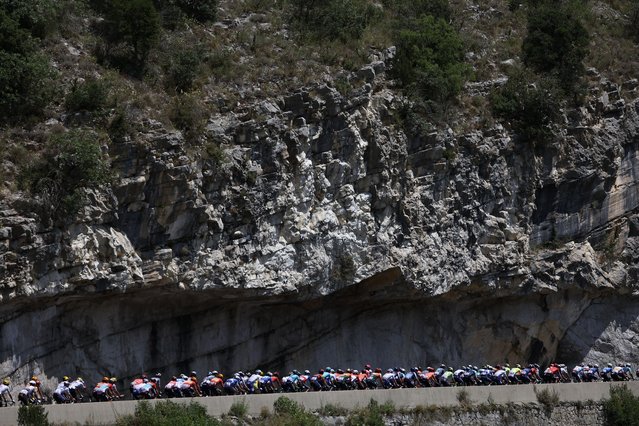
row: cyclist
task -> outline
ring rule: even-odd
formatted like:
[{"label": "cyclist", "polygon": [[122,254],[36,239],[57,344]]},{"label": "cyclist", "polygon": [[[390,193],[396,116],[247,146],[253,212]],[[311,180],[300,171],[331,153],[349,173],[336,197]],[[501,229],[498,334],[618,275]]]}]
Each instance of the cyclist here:
[{"label": "cyclist", "polygon": [[34,404],[37,399],[37,382],[34,380],[30,380],[28,386],[21,390],[18,395],[18,399],[22,405],[27,405]]},{"label": "cyclist", "polygon": [[70,382],[69,389],[71,395],[75,402],[81,402],[84,398],[84,392],[86,391],[86,387],[82,378],[78,377],[75,381]]},{"label": "cyclist", "polygon": [[66,379],[59,383],[53,394],[53,397],[56,402],[60,404],[73,403],[73,398],[70,392],[69,387],[70,383],[67,376],[65,376]]},{"label": "cyclist", "polygon": [[0,406],[5,405],[3,406],[8,406],[8,405],[10,401],[11,405],[15,405],[15,402],[10,392],[10,380],[7,378],[5,378],[0,385]]},{"label": "cyclist", "polygon": [[98,402],[103,401],[109,401],[112,399],[112,395],[110,383],[109,378],[105,376],[101,381],[97,383],[93,390],[93,395],[94,399]]}]

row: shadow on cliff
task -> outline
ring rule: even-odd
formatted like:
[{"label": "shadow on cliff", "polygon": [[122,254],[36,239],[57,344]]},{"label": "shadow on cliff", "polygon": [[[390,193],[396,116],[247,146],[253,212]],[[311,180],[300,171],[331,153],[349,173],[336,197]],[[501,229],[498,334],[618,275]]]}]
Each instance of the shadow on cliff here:
[{"label": "shadow on cliff", "polygon": [[[429,298],[406,283],[399,268],[393,268],[362,282],[322,297],[296,293],[273,297],[251,295],[247,290],[218,290],[194,292],[163,289],[155,289],[91,298],[60,300],[36,315],[27,307],[0,326],[1,359],[35,360],[48,376],[82,375],[90,381],[105,375],[116,375],[125,379],[145,371],[170,375],[194,369],[203,373],[212,369],[227,371],[260,368],[264,370],[287,370],[333,366],[359,368],[366,362],[382,367],[438,364],[443,362],[450,365],[510,362],[545,362],[556,359],[565,362],[575,362],[593,354],[591,347],[605,352],[607,341],[616,343],[618,336],[631,336],[628,341],[635,345],[636,319],[639,315],[639,303],[634,299],[603,300],[591,304],[591,296],[579,289],[549,294],[536,294],[502,297],[459,292]],[[11,365],[11,369],[25,369],[25,377],[33,364]],[[629,351],[620,357],[631,362],[635,355]],[[31,330],[27,335],[19,330]]]}]

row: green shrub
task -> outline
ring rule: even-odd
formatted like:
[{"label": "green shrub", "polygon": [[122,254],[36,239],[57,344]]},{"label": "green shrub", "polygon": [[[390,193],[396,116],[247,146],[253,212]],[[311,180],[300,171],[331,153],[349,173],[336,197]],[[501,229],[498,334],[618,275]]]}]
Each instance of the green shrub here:
[{"label": "green shrub", "polygon": [[371,399],[371,400],[366,408],[353,412],[347,419],[346,426],[385,426],[384,418],[385,412],[375,400]]},{"label": "green shrub", "polygon": [[221,423],[213,418],[207,415],[205,407],[192,401],[189,405],[176,403],[169,401],[162,401],[152,405],[146,401],[142,401],[137,404],[134,415],[123,416],[118,419],[116,425],[121,426],[217,426]]},{"label": "green shrub", "polygon": [[180,7],[176,5],[174,1],[170,0],[156,0],[155,3],[160,16],[162,27],[169,30],[175,30],[179,28],[184,22],[184,13]]},{"label": "green shrub", "polygon": [[204,129],[204,125],[206,120],[205,111],[199,100],[196,96],[186,95],[179,95],[174,98],[170,113],[170,118],[175,127],[183,132],[186,139],[191,142],[195,141],[201,136]]},{"label": "green shrub", "polygon": [[173,55],[167,67],[165,78],[165,87],[170,90],[174,90],[176,93],[187,92],[193,89],[194,82],[198,74],[199,67],[201,66],[203,60],[203,56],[200,48],[197,47],[189,49],[182,49]]},{"label": "green shrub", "polygon": [[277,414],[290,414],[292,415],[305,410],[300,404],[287,397],[283,396],[277,399],[273,404],[274,412]]},{"label": "green shrub", "polygon": [[547,142],[552,135],[551,125],[559,118],[560,102],[560,91],[552,78],[539,78],[525,70],[516,70],[509,77],[508,81],[504,86],[492,93],[491,98],[492,109],[495,116],[505,119],[511,128],[515,132],[525,141],[536,143]]},{"label": "green shrub", "polygon": [[214,21],[217,17],[218,0],[176,0],[177,6],[188,16],[200,22],[207,22]]},{"label": "green shrub", "polygon": [[383,3],[385,9],[389,9],[393,11],[394,15],[402,21],[417,19],[428,15],[450,21],[452,15],[452,11],[448,0],[384,0]]},{"label": "green shrub", "polygon": [[109,172],[108,165],[94,134],[82,131],[73,131],[52,136],[40,157],[24,167],[19,176],[19,183],[21,188],[27,190],[41,200],[52,216],[59,214],[72,214],[80,208],[84,201],[82,190],[86,188],[95,188],[108,182],[109,178]]},{"label": "green shrub", "polygon": [[536,397],[538,401],[544,408],[547,414],[550,415],[554,408],[558,405],[560,400],[557,392],[555,389],[545,388],[539,391],[536,388],[535,391]]},{"label": "green shrub", "polygon": [[246,403],[242,401],[235,401],[231,406],[228,413],[229,415],[240,418],[244,418],[246,415],[248,411],[248,407]]},{"label": "green shrub", "polygon": [[37,46],[35,42],[28,31],[23,28],[21,28],[17,21],[8,14],[2,9],[0,9],[0,50],[7,53],[22,54],[28,54],[33,53],[37,50]]},{"label": "green shrub", "polygon": [[639,425],[639,397],[634,395],[630,389],[625,384],[620,386],[614,386],[610,388],[610,399],[605,400],[603,403],[606,425],[611,426],[635,426]]},{"label": "green shrub", "polygon": [[275,415],[269,418],[266,425],[291,426],[320,426],[321,424],[318,418],[312,414],[307,412],[301,405],[287,397],[281,396],[273,404]]},{"label": "green shrub", "polygon": [[322,2],[303,0],[289,0],[291,8],[289,15],[294,28],[299,32],[313,39],[322,40],[339,40],[343,42],[347,42],[353,39],[359,39],[370,24],[381,19],[381,11],[366,0],[329,0]]},{"label": "green shrub", "polygon": [[538,72],[556,75],[565,91],[571,91],[584,70],[583,61],[588,52],[589,35],[580,18],[583,13],[580,9],[578,2],[540,0],[529,4],[528,15],[527,35],[522,44],[522,57],[524,64]]},{"label": "green shrub", "polygon": [[38,116],[54,97],[55,93],[53,81],[56,75],[45,56],[37,53],[29,55],[12,54],[0,50],[0,122],[5,121],[14,122],[30,116]]},{"label": "green shrub", "polygon": [[218,143],[212,142],[208,142],[205,146],[205,158],[211,161],[214,165],[218,167],[224,163],[227,158],[226,154],[224,150]]},{"label": "green shrub", "polygon": [[126,137],[131,135],[133,129],[128,112],[125,108],[118,108],[108,124],[107,131],[110,138],[113,142],[119,143],[124,141]]},{"label": "green shrub", "polygon": [[56,19],[60,7],[59,2],[52,0],[0,0],[0,10],[4,11],[19,24],[21,28],[28,30],[34,37],[44,38],[55,30],[57,24]]},{"label": "green shrub", "polygon": [[99,59],[135,76],[143,75],[148,54],[157,41],[161,32],[160,17],[151,0],[109,0],[104,8],[104,21],[101,25],[101,33],[105,41],[104,50],[98,53]]},{"label": "green shrub", "polygon": [[15,122],[27,117],[40,114],[45,106],[52,100],[55,94],[53,81],[55,73],[46,57],[38,52],[37,44],[28,31],[20,27],[18,23],[0,8],[0,122]]},{"label": "green shrub", "polygon": [[44,407],[40,405],[32,405],[28,406],[20,406],[18,410],[18,425],[23,426],[45,426],[50,425],[48,418],[48,413],[46,413]]},{"label": "green shrub", "polygon": [[338,416],[345,416],[349,413],[347,409],[338,405],[334,405],[329,403],[329,404],[324,405],[318,410],[318,414],[322,416],[329,416],[333,417]]},{"label": "green shrub", "polygon": [[393,74],[399,78],[407,91],[417,93],[424,99],[438,103],[443,103],[455,97],[460,91],[469,72],[469,68],[464,62],[464,50],[462,40],[452,26],[442,19],[428,15],[417,20],[413,28],[400,31],[397,42],[397,54],[393,62]]},{"label": "green shrub", "polygon": [[96,79],[90,79],[81,83],[75,82],[66,97],[65,102],[65,106],[67,110],[72,112],[85,111],[99,111],[106,107],[108,103],[109,86],[104,80]]}]

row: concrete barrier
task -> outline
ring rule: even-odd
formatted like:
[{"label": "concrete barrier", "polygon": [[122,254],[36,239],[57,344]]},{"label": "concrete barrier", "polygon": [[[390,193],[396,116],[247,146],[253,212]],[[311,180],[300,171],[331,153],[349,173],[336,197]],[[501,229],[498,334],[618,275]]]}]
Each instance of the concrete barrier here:
[{"label": "concrete barrier", "polygon": [[[204,406],[209,414],[218,417],[228,412],[234,402],[243,402],[248,406],[248,415],[258,415],[264,410],[272,411],[274,401],[283,395],[300,403],[310,410],[316,410],[326,405],[330,404],[349,409],[364,407],[373,399],[382,404],[390,400],[397,408],[413,408],[419,406],[458,406],[459,402],[457,397],[460,389],[465,389],[471,402],[477,404],[491,401],[496,404],[517,403],[537,403],[536,393],[544,389],[556,390],[561,402],[596,401],[608,398],[610,386],[616,383],[569,383],[561,384],[448,388],[432,388],[325,392],[315,392],[292,394],[277,394],[213,397],[186,399],[174,399],[173,402],[186,403],[194,401]],[[106,425],[113,425],[118,417],[134,413],[137,401],[111,402],[45,406],[49,420],[55,424]],[[17,425],[17,407],[0,408],[0,425]],[[639,395],[639,381],[625,383],[635,395]]]}]

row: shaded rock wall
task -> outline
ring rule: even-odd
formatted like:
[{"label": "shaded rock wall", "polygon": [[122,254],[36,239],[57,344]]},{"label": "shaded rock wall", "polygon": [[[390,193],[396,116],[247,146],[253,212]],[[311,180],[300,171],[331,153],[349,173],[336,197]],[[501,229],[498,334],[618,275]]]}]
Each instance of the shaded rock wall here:
[{"label": "shaded rock wall", "polygon": [[[36,367],[56,377],[72,370],[84,375],[102,371],[125,376],[147,369],[281,367],[371,363],[378,364],[448,362],[549,361],[559,354],[567,361],[590,359],[636,362],[634,329],[639,308],[635,295],[637,283],[639,100],[600,111],[600,102],[566,114],[566,126],[558,131],[557,142],[543,147],[522,144],[500,126],[462,135],[450,131],[416,134],[406,131],[401,117],[405,102],[385,81],[383,61],[352,75],[353,92],[346,97],[325,84],[209,118],[205,145],[189,148],[179,132],[168,131],[160,123],[146,120],[138,137],[108,146],[116,181],[111,189],[87,194],[91,202],[75,217],[52,225],[42,222],[23,194],[0,201],[0,372],[26,376]],[[603,90],[619,90],[606,83]]]}]

